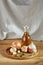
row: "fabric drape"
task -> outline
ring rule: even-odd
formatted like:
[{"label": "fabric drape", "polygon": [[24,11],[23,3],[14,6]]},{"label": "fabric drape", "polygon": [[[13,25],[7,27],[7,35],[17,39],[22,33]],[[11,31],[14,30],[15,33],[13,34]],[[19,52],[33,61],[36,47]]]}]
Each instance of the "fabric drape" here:
[{"label": "fabric drape", "polygon": [[27,25],[29,26],[31,30],[29,31],[28,29],[29,34],[30,34],[32,39],[39,40],[43,40],[43,0],[0,0],[0,40],[2,40],[6,38],[7,39],[19,38],[22,37],[24,31],[23,28],[26,24]]}]

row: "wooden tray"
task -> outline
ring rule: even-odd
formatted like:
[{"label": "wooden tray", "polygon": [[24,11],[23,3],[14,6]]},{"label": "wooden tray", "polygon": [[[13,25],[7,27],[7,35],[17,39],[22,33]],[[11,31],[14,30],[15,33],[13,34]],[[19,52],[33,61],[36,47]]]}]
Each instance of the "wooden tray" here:
[{"label": "wooden tray", "polygon": [[9,48],[5,49],[4,54],[6,57],[13,59],[19,60],[23,60],[30,59],[38,55],[38,52],[33,55],[32,55],[25,57],[17,57],[13,55],[10,53],[10,48],[12,47],[7,47]]}]

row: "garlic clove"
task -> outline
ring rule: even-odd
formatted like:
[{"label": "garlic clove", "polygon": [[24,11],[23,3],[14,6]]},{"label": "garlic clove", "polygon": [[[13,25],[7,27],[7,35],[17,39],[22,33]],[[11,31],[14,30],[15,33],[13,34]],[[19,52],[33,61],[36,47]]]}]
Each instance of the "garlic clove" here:
[{"label": "garlic clove", "polygon": [[20,53],[20,50],[18,50],[18,53]]},{"label": "garlic clove", "polygon": [[35,53],[38,51],[35,49],[32,51]]},{"label": "garlic clove", "polygon": [[16,55],[18,53],[14,52],[13,51],[13,55]]},{"label": "garlic clove", "polygon": [[23,52],[27,52],[27,46],[24,46],[21,48]]}]

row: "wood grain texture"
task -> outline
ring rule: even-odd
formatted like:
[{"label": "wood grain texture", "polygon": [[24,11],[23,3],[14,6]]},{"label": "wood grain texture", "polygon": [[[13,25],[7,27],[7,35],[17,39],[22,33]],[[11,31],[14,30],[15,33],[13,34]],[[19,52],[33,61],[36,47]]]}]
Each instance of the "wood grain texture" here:
[{"label": "wood grain texture", "polygon": [[[43,41],[34,41],[36,40],[33,41],[36,46],[37,46],[39,53],[37,56],[31,59],[25,60],[17,60],[8,58],[3,56],[2,54],[4,49],[5,49],[11,45],[11,43],[15,40],[2,40],[4,41],[0,41],[0,65],[10,65],[8,64],[13,65],[25,65],[23,64],[28,65],[32,65],[30,64],[35,65],[43,65]],[[16,40],[17,42],[17,39]],[[19,40],[20,42],[20,39]]]}]

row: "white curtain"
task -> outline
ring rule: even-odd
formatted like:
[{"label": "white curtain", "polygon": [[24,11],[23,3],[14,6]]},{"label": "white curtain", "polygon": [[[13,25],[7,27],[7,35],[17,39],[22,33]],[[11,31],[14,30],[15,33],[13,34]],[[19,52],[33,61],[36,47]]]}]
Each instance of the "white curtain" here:
[{"label": "white curtain", "polygon": [[7,39],[19,38],[22,37],[24,30],[23,31],[23,26],[28,25],[29,26],[31,30],[29,31],[28,29],[29,34],[30,34],[32,39],[39,40],[43,40],[43,0],[0,0],[0,40],[2,40],[6,38]]}]

